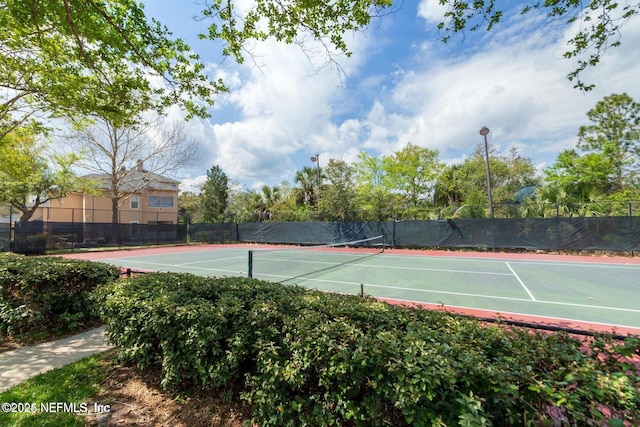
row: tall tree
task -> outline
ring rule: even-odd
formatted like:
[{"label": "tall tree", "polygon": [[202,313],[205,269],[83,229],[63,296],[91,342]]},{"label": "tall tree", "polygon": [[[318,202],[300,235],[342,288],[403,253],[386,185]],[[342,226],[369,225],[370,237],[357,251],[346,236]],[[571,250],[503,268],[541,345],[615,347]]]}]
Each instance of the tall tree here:
[{"label": "tall tree", "polygon": [[324,179],[324,175],[322,171],[312,167],[306,166],[303,169],[296,171],[294,178],[295,183],[299,186],[295,189],[296,195],[296,203],[299,205],[306,205],[315,206],[319,199],[323,181]]},{"label": "tall tree", "polygon": [[274,186],[264,185],[261,189],[261,197],[264,204],[264,209],[268,211],[271,209],[280,201],[281,197],[280,189],[278,186]]},{"label": "tall tree", "polygon": [[342,221],[354,220],[356,211],[354,167],[342,160],[330,159],[327,165],[324,169],[327,181],[327,185],[323,190],[320,202],[320,209],[326,219]]},{"label": "tall tree", "polygon": [[119,209],[129,196],[173,173],[190,162],[196,153],[196,141],[187,135],[182,122],[168,122],[158,117],[144,125],[123,126],[119,121],[113,122],[108,119],[97,120],[93,125],[80,128],[71,140],[78,153],[85,153],[81,166],[95,174],[95,178],[101,179],[111,201],[112,209],[112,223],[119,223]]},{"label": "tall tree", "polygon": [[394,198],[391,193],[392,189],[381,158],[373,156],[365,151],[358,153],[358,160],[354,164],[355,172],[356,192],[358,204],[362,209],[373,214],[368,216],[368,219],[374,219],[383,220],[391,217],[394,209]]},{"label": "tall tree", "polygon": [[[601,153],[592,153],[581,155],[575,150],[569,149],[561,152],[558,156],[554,164],[544,170],[546,186],[559,189],[571,199],[578,201],[592,200],[613,191],[611,179],[614,168],[610,160]],[[556,192],[549,193],[554,195]]]},{"label": "tall tree", "polygon": [[50,200],[64,197],[68,191],[77,189],[83,185],[72,171],[72,167],[80,157],[75,153],[45,157],[42,144],[37,143],[32,134],[27,130],[19,128],[5,137],[5,142],[0,148],[0,194],[0,201],[10,205],[21,213],[20,221],[28,221],[33,215],[38,207]]},{"label": "tall tree", "polygon": [[613,191],[620,191],[627,187],[637,185],[640,172],[640,103],[634,102],[632,98],[625,93],[608,95],[598,102],[594,108],[587,112],[587,116],[593,124],[580,127],[578,134],[578,148],[588,153],[593,153],[603,155],[610,162],[613,169],[613,175],[611,179],[611,186]]},{"label": "tall tree", "polygon": [[202,212],[201,194],[196,194],[190,191],[184,191],[186,192],[181,192],[178,198],[178,211],[179,223],[188,224],[201,222]]},{"label": "tall tree", "polygon": [[224,216],[227,209],[227,205],[229,197],[229,181],[227,176],[219,166],[215,164],[207,173],[207,179],[201,188],[202,212],[202,222],[217,222],[224,221]]},{"label": "tall tree", "polygon": [[236,182],[230,181],[228,187],[228,191],[227,212],[235,217],[236,221],[241,222],[250,221],[254,221],[258,219],[257,212],[262,212],[262,206],[263,202],[261,196],[254,190],[250,190]]},{"label": "tall tree", "polygon": [[462,205],[463,197],[457,184],[456,179],[459,173],[458,171],[462,168],[462,164],[457,163],[449,165],[443,167],[438,178],[437,179],[434,188],[434,204],[439,206],[443,205],[456,206]]},{"label": "tall tree", "polygon": [[415,208],[432,195],[436,179],[439,174],[441,169],[441,165],[438,160],[438,152],[409,143],[404,148],[390,156],[383,157],[382,163],[391,186],[403,196],[406,201],[406,207]]},{"label": "tall tree", "polygon": [[606,97],[586,114],[593,124],[579,127],[577,149],[565,150],[559,154],[555,163],[545,170],[545,180],[549,186],[562,187],[569,197],[581,201],[604,197],[628,190],[638,189],[640,174],[640,104],[636,103],[626,94],[614,94]]},{"label": "tall tree", "polygon": [[[207,116],[206,106],[213,103],[213,94],[225,89],[221,82],[210,82],[204,73],[204,65],[183,41],[172,38],[168,29],[157,21],[146,17],[141,4],[132,0],[113,0],[102,2],[91,0],[10,0],[4,2],[0,10],[0,83],[4,90],[0,96],[0,139],[19,126],[33,125],[35,129],[48,116],[97,116],[113,121],[139,117],[134,112],[150,110],[160,112],[174,104],[181,105],[189,115]],[[125,120],[117,125],[129,124]]]},{"label": "tall tree", "polygon": [[[478,144],[470,156],[466,157],[462,164],[448,166],[440,176],[437,185],[436,200],[448,202],[452,207],[457,208],[464,204],[475,206],[488,206],[488,194],[484,148],[483,144]],[[512,148],[508,155],[500,155],[493,147],[489,153],[493,199],[494,205],[514,202],[516,192],[524,187],[538,184],[539,180],[531,160],[518,154],[517,149]],[[474,216],[482,216],[482,210],[471,208],[464,213]]]}]

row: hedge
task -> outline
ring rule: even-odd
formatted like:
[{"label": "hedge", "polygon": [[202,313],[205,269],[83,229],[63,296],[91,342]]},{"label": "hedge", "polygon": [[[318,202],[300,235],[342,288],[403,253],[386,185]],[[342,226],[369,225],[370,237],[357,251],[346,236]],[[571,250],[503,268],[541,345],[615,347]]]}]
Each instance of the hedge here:
[{"label": "hedge", "polygon": [[8,335],[19,335],[41,328],[54,329],[61,332],[74,330],[88,320],[97,319],[97,313],[91,300],[91,291],[99,285],[114,281],[118,278],[120,272],[117,268],[103,264],[57,257],[29,257],[13,254],[0,254],[0,333]]},{"label": "hedge", "polygon": [[104,285],[96,291],[102,319],[108,326],[110,340],[119,347],[122,360],[142,367],[161,365],[164,388],[197,387],[224,392],[228,397],[239,397],[252,406],[253,422],[263,426],[298,425],[431,425],[435,426],[550,425],[564,419],[568,426],[608,421],[608,425],[640,425],[640,370],[629,358],[640,356],[640,340],[632,337],[617,343],[608,335],[598,336],[589,343],[563,333],[536,333],[523,329],[483,324],[472,319],[441,312],[391,305],[369,298],[324,293],[299,287],[238,278],[211,279],[184,274],[156,273]]}]

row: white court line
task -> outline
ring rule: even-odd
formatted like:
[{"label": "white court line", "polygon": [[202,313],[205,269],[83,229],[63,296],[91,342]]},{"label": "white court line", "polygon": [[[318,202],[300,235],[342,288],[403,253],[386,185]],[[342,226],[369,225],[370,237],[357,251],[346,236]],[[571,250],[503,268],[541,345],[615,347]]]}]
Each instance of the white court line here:
[{"label": "white court line", "polygon": [[235,259],[247,259],[247,256],[242,255],[244,256],[236,256],[224,258],[209,259],[207,260],[190,262],[186,263],[176,264],[176,266],[187,266],[197,264],[205,263],[209,263],[221,261],[225,261]]},{"label": "white court line", "polygon": [[[635,270],[640,269],[640,264],[628,263],[608,263],[605,261],[571,261],[552,259],[545,260],[521,259],[514,258],[506,261],[513,263],[525,264],[563,266],[576,267],[611,268],[630,269]],[[397,254],[386,253],[380,254],[386,258],[422,258],[431,261],[435,260],[443,262],[463,263],[466,262],[497,263],[505,262],[505,259],[497,259],[477,257],[440,256],[412,254]]]},{"label": "white court line", "polygon": [[[523,302],[539,304],[546,304],[573,307],[588,308],[604,310],[618,311],[636,313],[640,313],[640,309],[630,309],[614,307],[582,304],[540,300],[533,300],[524,298],[504,297],[488,295],[464,293],[411,288],[372,284],[357,282],[340,281],[314,278],[296,277],[268,274],[262,274],[258,273],[257,276],[272,277],[294,280],[296,279],[304,281],[351,285],[380,288],[403,290],[427,293],[441,294],[445,294],[457,296],[467,296],[471,297]],[[411,302],[422,302],[413,300]],[[486,311],[491,309],[482,309]],[[522,313],[514,313],[517,314],[524,314]]]},{"label": "white court line", "polygon": [[[542,319],[546,319],[562,321],[577,322],[606,326],[635,329],[638,329],[638,326],[620,325],[621,324],[608,323],[577,319],[558,317],[554,316],[540,315],[528,313],[522,313],[499,310],[481,308],[455,305],[442,305],[442,309],[453,308],[471,310],[477,310],[496,313],[502,315],[527,316],[531,316]],[[409,303],[419,303],[435,305],[439,305],[439,304],[402,299],[387,297],[378,297],[390,300]]]},{"label": "white court line", "polygon": [[[187,268],[216,272],[225,272],[237,274],[241,274],[246,275],[245,271],[231,270],[208,268],[195,266],[191,266]],[[179,268],[180,265],[173,264],[169,264],[157,263],[145,261],[137,260],[136,263],[146,264],[156,266],[168,267],[173,268]],[[101,262],[107,263],[111,260],[117,260],[122,258],[111,258],[109,259],[101,260]],[[130,268],[135,269],[136,267],[125,266],[126,268]]]},{"label": "white court line", "polygon": [[520,284],[524,289],[530,297],[532,301],[536,301],[535,297],[533,295],[524,283],[516,273],[508,262],[506,262],[506,264]]},{"label": "white court line", "polygon": [[[491,272],[472,270],[465,270],[443,269],[419,267],[411,267],[393,266],[363,263],[361,264],[355,264],[351,263],[348,265],[359,265],[366,268],[378,268],[402,270],[427,271],[458,273],[478,275],[488,275],[511,276],[513,275],[511,273]],[[325,261],[302,260],[290,259],[266,258],[259,258],[259,261],[266,261],[289,262],[312,264],[331,265],[340,266],[340,263]],[[279,278],[284,276],[275,276]],[[313,275],[313,272],[308,273]],[[259,272],[255,274],[260,274]]]},{"label": "white court line", "polygon": [[257,273],[256,276],[271,277],[295,280],[300,280],[325,283],[352,285],[363,285],[367,287],[384,288],[388,289],[413,291],[420,292],[461,296],[467,296],[481,298],[498,299],[505,300],[529,302],[531,300],[523,298],[503,297],[487,295],[444,291],[411,288],[372,284],[353,282],[342,281],[323,279],[305,278],[304,276],[298,277],[285,276],[272,274],[263,274]]},{"label": "white court line", "polygon": [[511,273],[489,272],[473,270],[465,270],[443,269],[434,268],[414,267],[386,266],[384,265],[373,265],[367,264],[364,266],[368,268],[371,267],[375,268],[396,269],[408,270],[431,271],[457,273],[471,274],[478,275],[482,274],[486,275],[490,275],[511,276]]},{"label": "white court line", "polygon": [[598,268],[623,269],[640,270],[640,265],[637,264],[625,263],[618,264],[614,263],[605,263],[581,261],[556,261],[552,260],[544,261],[537,261],[519,260],[513,259],[515,260],[509,260],[510,263],[536,265],[573,267],[588,268]]}]

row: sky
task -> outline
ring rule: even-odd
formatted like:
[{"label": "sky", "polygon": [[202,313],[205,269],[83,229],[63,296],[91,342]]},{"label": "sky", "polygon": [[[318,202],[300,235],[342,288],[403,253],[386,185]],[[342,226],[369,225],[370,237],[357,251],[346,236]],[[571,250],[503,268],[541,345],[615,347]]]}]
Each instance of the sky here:
[{"label": "sky", "polygon": [[[310,158],[318,153],[321,167],[331,158],[353,162],[361,150],[376,156],[391,154],[410,143],[439,151],[439,160],[449,164],[463,161],[483,139],[478,130],[485,126],[491,129],[487,139],[493,149],[506,154],[514,146],[520,155],[530,158],[539,172],[553,163],[561,150],[576,147],[579,126],[590,124],[585,114],[607,95],[624,92],[640,102],[640,18],[634,18],[622,30],[621,46],[607,51],[600,65],[584,73],[582,79],[597,86],[590,93],[577,90],[565,76],[577,66],[576,59],[563,59],[567,41],[578,28],[549,22],[546,17],[535,13],[520,15],[522,3],[497,0],[498,5],[507,8],[502,22],[491,31],[466,32],[443,44],[436,28],[444,12],[437,0],[405,1],[393,13],[376,20],[365,32],[347,35],[352,57],[337,57],[337,65],[327,64],[321,50],[310,44],[311,54],[303,52],[298,45],[286,45],[270,40],[252,45],[252,56],[241,65],[221,56],[221,43],[198,40],[197,33],[206,32],[207,22],[193,19],[203,9],[193,0],[144,0],[146,15],[158,19],[202,57],[212,78],[222,78],[230,91],[217,97],[209,119],[190,120],[186,125],[189,134],[199,141],[198,159],[179,173],[183,190],[196,190],[210,168],[218,164],[231,180],[250,190],[293,180],[294,174],[305,166],[314,166]],[[168,114],[178,117],[182,114],[175,109]]]}]

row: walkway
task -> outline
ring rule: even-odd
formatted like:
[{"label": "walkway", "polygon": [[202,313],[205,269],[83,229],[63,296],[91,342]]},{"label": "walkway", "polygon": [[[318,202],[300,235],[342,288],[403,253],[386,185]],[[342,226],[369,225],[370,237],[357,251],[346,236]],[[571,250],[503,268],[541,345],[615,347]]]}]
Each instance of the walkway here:
[{"label": "walkway", "polygon": [[30,378],[46,371],[66,365],[91,355],[109,350],[112,347],[105,343],[106,334],[103,326],[77,335],[54,341],[0,353],[0,392],[8,389]]}]

